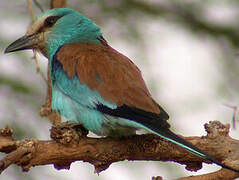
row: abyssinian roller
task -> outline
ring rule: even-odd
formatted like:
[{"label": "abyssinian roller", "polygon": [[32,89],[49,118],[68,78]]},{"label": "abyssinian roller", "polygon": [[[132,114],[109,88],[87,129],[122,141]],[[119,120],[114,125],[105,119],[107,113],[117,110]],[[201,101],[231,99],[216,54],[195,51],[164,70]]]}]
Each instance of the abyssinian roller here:
[{"label": "abyssinian roller", "polygon": [[28,49],[34,49],[39,51],[49,60],[50,72],[50,77],[52,88],[52,109],[54,110],[69,120],[69,122],[80,123],[88,130],[98,135],[118,137],[123,136],[128,136],[134,134],[137,129],[144,129],[161,137],[189,151],[195,155],[215,163],[220,166],[238,172],[239,171],[222,164],[212,157],[170,131],[170,126],[167,121],[169,117],[167,113],[155,102],[145,84],[140,71],[134,63],[128,58],[111,47],[103,37],[99,27],[86,17],[74,10],[65,8],[59,8],[46,11],[35,19],[23,37],[14,42],[6,48],[5,53]]}]

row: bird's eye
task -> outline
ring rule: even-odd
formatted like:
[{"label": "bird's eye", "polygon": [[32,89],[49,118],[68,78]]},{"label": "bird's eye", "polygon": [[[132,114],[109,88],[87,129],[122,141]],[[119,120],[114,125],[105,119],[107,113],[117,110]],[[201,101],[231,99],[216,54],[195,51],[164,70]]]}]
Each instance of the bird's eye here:
[{"label": "bird's eye", "polygon": [[44,26],[50,27],[54,25],[59,18],[58,16],[51,16],[47,18],[44,23]]}]

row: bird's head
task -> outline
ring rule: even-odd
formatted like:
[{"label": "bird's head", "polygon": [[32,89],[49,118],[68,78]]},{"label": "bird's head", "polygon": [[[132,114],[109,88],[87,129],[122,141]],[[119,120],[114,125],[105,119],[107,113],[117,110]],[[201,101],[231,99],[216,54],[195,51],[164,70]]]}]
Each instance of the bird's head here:
[{"label": "bird's head", "polygon": [[102,36],[101,31],[100,33],[100,28],[96,25],[89,19],[83,15],[74,10],[66,8],[58,8],[49,10],[35,18],[35,19],[30,26],[27,31],[25,35],[17,40],[11,44],[6,48],[5,53],[23,50],[28,49],[33,49],[38,50],[47,57],[49,58],[54,55],[58,48],[65,44],[78,42],[85,43],[100,43],[98,38]]}]

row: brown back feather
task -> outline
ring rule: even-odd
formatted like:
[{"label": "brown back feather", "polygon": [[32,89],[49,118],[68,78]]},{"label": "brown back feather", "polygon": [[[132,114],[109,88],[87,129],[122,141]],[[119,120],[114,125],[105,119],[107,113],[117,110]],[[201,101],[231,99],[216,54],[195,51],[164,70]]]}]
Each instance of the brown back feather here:
[{"label": "brown back feather", "polygon": [[160,112],[158,105],[152,98],[145,84],[140,71],[134,63],[129,59],[125,56],[118,52],[108,45],[104,46],[99,44],[91,44],[73,43],[75,44],[64,45],[60,50],[57,55],[57,59],[63,66],[64,71],[66,72],[69,77],[73,78],[76,73],[81,83],[86,85],[93,90],[97,90],[104,99],[110,102],[115,103],[119,106],[125,105],[138,108],[142,110],[159,114]]}]

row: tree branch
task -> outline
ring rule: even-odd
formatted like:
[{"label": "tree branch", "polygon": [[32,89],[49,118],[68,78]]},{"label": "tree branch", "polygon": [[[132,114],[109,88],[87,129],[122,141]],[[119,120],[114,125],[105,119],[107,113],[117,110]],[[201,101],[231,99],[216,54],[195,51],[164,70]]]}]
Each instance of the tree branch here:
[{"label": "tree branch", "polygon": [[221,170],[211,173],[195,176],[186,177],[182,178],[177,179],[179,180],[233,180],[239,177],[238,173],[232,173],[230,170],[222,169]]},{"label": "tree branch", "polygon": [[[27,171],[33,166],[53,164],[56,169],[69,169],[72,162],[77,161],[82,161],[91,163],[95,168],[95,172],[98,173],[108,168],[112,163],[125,160],[141,160],[164,161],[172,161],[186,165],[186,169],[190,171],[195,171],[201,169],[202,165],[202,162],[209,163],[189,153],[181,148],[162,139],[157,136],[151,134],[141,135],[137,135],[121,139],[103,138],[92,138],[84,136],[87,133],[80,131],[75,131],[72,127],[60,126],[51,128],[51,137],[55,140],[47,141],[39,141],[35,139],[25,139],[21,141],[14,141],[11,136],[13,131],[8,127],[0,130],[0,152],[10,153],[5,158],[0,161],[0,173],[10,165],[14,163],[22,167],[23,171]],[[227,164],[234,168],[239,169],[239,141],[231,138],[228,134],[229,132],[229,125],[224,125],[217,121],[213,121],[205,125],[207,136],[199,137],[185,137],[185,139],[223,163]],[[239,177],[239,174],[228,170],[223,169],[214,173],[213,177],[221,175],[228,174],[232,177]]]}]

